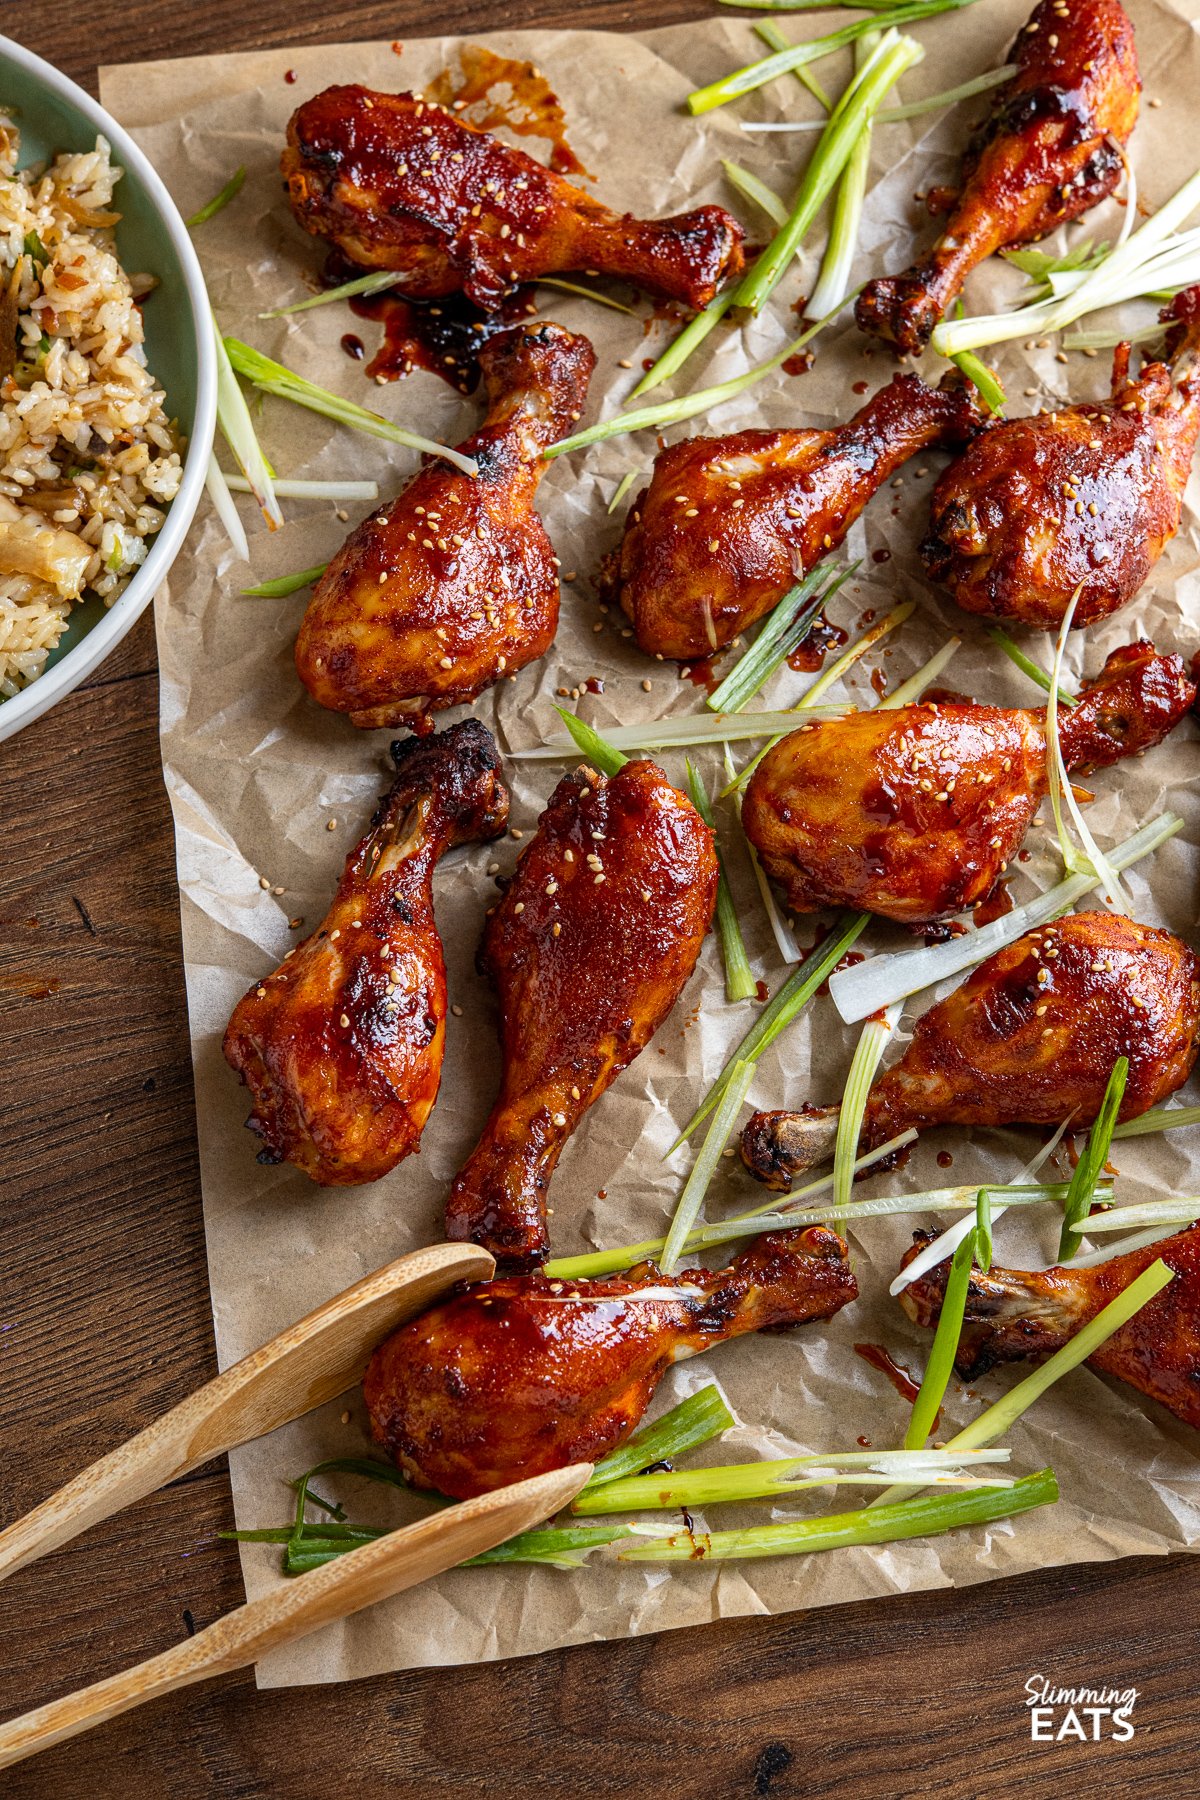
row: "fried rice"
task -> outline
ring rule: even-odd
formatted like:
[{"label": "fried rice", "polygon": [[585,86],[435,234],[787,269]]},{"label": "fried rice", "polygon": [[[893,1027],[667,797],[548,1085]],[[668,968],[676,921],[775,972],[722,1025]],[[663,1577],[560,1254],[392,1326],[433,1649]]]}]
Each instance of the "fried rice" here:
[{"label": "fried rice", "polygon": [[18,171],[19,135],[11,121],[0,118],[0,698],[11,696],[37,677],[65,629],[73,603],[93,593],[111,606],[142,562],[182,479],[179,436],[164,409],[164,395],[146,366],[138,297],[154,286],[149,276],[128,276],[117,259],[112,230],[121,215],[112,210],[113,191],[122,174],[102,136],[92,151],[60,154],[49,164]]}]

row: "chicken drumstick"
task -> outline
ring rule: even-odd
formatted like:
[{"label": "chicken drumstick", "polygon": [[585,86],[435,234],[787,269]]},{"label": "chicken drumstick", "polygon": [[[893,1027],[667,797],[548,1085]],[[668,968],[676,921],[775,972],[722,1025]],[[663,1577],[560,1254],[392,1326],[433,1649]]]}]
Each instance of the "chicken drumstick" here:
[{"label": "chicken drumstick", "polygon": [[936,391],[908,373],[875,394],[845,425],[829,430],[749,430],[718,438],[698,437],[672,445],[658,455],[650,482],[631,506],[621,544],[606,563],[602,580],[632,621],[639,646],[648,653],[681,660],[708,657],[774,606],[797,579],[843,538],[877,489],[911,456],[938,444],[965,441],[978,421],[970,397],[954,378]]},{"label": "chicken drumstick", "polygon": [[[915,926],[959,912],[985,897],[1017,850],[1047,789],[1047,751],[1043,711],[1005,709],[968,703],[917,704],[893,710],[876,709],[795,730],[767,753],[746,789],[742,823],[769,876],[783,886],[790,909],[801,913],[839,905],[868,910]],[[1059,712],[1059,734],[1064,760],[1071,771],[1106,766],[1160,742],[1186,713],[1197,695],[1179,656],[1161,656],[1146,642],[1117,649],[1072,709]]]},{"label": "chicken drumstick", "polygon": [[[1185,1423],[1200,1428],[1200,1227],[1193,1227],[1090,1268],[1054,1267],[1040,1272],[992,1267],[988,1275],[973,1269],[955,1367],[964,1380],[976,1379],[998,1363],[1048,1355],[1062,1346],[1152,1263],[1161,1257],[1176,1278],[1087,1359],[1091,1367],[1124,1381],[1169,1409]],[[910,1283],[900,1294],[901,1303],[913,1321],[926,1328],[936,1325],[944,1298],[948,1265],[942,1264]],[[903,1261],[906,1266],[934,1235],[921,1232]]]},{"label": "chicken drumstick", "polygon": [[927,258],[903,274],[870,281],[855,305],[860,329],[893,341],[903,352],[920,352],[974,267],[1002,248],[1033,242],[1087,211],[1114,190],[1123,169],[1121,150],[1136,123],[1140,88],[1132,23],[1118,0],[1041,0],[1016,40],[1008,59],[1018,70],[995,94],[990,113],[964,154],[962,183],[944,232]]},{"label": "chicken drumstick", "polygon": [[546,465],[541,452],[579,417],[595,360],[589,340],[549,323],[522,327],[495,337],[478,352],[490,404],[483,425],[461,447],[479,463],[474,479],[441,461],[428,461],[399,496],[356,527],[320,578],[300,627],[295,654],[299,677],[316,700],[362,727],[424,723],[431,712],[472,699],[497,680],[543,655],[555,636],[559,611],[558,559],[532,502]]},{"label": "chicken drumstick", "polygon": [[[1078,1129],[1093,1123],[1117,1058],[1126,1057],[1130,1067],[1119,1117],[1135,1118],[1185,1082],[1200,1050],[1200,961],[1178,937],[1107,912],[1080,912],[1026,935],[989,958],[957,989],[919,1018],[904,1054],[875,1084],[868,1099],[863,1128],[864,1146],[879,1146],[905,1131],[950,1123],[991,1126],[1021,1123],[1056,1125],[1069,1116]],[[752,1173],[771,1187],[787,1188],[792,1177],[832,1152],[839,1108],[832,1106],[797,1112],[758,1112],[742,1133],[742,1156]]]},{"label": "chicken drumstick", "polygon": [[322,1186],[349,1185],[377,1180],[417,1148],[438,1091],[444,1044],[446,985],[443,953],[433,914],[431,877],[441,855],[455,845],[494,838],[506,827],[508,800],[493,739],[480,722],[465,721],[438,735],[393,745],[397,776],[368,833],[349,856],[334,900],[320,928],[290,952],[276,971],[255,984],[236,1007],[224,1037],[224,1055],[254,1095],[249,1127],[262,1138],[261,1162],[291,1161]]},{"label": "chicken drumstick", "polygon": [[413,1483],[461,1499],[581,1460],[596,1460],[617,1447],[639,1423],[661,1379],[674,1362],[703,1352],[725,1339],[757,1330],[830,1318],[858,1294],[844,1243],[832,1231],[820,1226],[763,1236],[724,1270],[691,1269],[666,1279],[652,1263],[597,1281],[550,1280],[538,1273],[474,1284],[396,1331],[375,1351],[363,1383],[374,1435]]},{"label": "chicken drumstick", "polygon": [[963,609],[1057,632],[1077,590],[1073,627],[1083,627],[1109,616],[1136,594],[1179,527],[1181,503],[1200,426],[1200,287],[1179,294],[1168,310],[1177,323],[1169,339],[1172,367],[1157,361],[1144,366],[1136,382],[1128,379],[1129,345],[1121,345],[1114,360],[1111,399],[1002,422],[980,437],[942,474],[931,497],[930,529],[920,549],[931,578],[943,582]]},{"label": "chicken drumstick", "polygon": [[695,308],[703,308],[742,265],[742,226],[723,209],[711,204],[656,222],[619,214],[518,150],[413,93],[388,94],[348,85],[330,87],[303,103],[291,117],[282,166],[293,212],[304,230],[331,241],[348,261],[365,269],[394,269],[405,295],[435,299],[461,290],[483,310],[494,310],[513,285],[552,273],[582,269],[612,275]]},{"label": "chicken drumstick", "polygon": [[630,761],[611,780],[584,768],[560,780],[504,897],[488,919],[480,960],[499,993],[504,1066],[500,1093],[475,1150],[456,1178],[447,1203],[446,1234],[451,1239],[473,1239],[508,1261],[539,1263],[547,1254],[546,1191],[561,1151],[588,1108],[643,1049],[671,1010],[696,963],[716,903],[717,867],[710,829],[652,761]]}]

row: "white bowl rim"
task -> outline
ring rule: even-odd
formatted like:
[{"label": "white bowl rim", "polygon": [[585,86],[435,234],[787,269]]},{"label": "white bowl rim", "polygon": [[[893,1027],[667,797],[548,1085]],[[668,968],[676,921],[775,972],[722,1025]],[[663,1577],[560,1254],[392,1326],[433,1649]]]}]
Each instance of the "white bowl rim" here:
[{"label": "white bowl rim", "polygon": [[18,694],[0,702],[0,743],[45,713],[93,672],[134,625],[167,575],[187,535],[203,490],[214,437],[216,409],[216,363],[209,301],[201,267],[184,221],[164,184],[143,151],[100,104],[53,65],[6,36],[0,35],[0,59],[15,63],[84,113],[111,145],[117,163],[135,173],[151,200],[179,260],[191,308],[196,358],[196,406],[181,485],[141,567],[102,619],[59,661]]}]

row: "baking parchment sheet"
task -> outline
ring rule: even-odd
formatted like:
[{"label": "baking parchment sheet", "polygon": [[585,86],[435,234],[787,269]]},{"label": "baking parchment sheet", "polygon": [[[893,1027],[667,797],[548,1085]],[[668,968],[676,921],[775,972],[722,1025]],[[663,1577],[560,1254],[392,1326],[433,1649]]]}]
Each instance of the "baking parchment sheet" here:
[{"label": "baking parchment sheet", "polygon": [[[245,584],[328,560],[348,528],[330,503],[286,502],[287,527],[269,536],[247,501],[253,576],[205,509],[158,605],[162,755],[175,821],[208,1248],[218,1352],[223,1367],[332,1294],[405,1250],[438,1238],[445,1190],[483,1121],[499,1078],[493,999],[473,965],[495,860],[507,874],[521,846],[514,838],[450,855],[436,877],[452,1004],[441,1093],[419,1153],[373,1187],[323,1192],[294,1170],[257,1165],[246,1095],[220,1057],[221,1032],[238,997],[318,921],[386,778],[388,733],[358,733],[311,702],[297,683],[290,651],[305,595],[272,602],[238,597]],[[1011,1434],[1017,1473],[1052,1463],[1064,1492],[1058,1507],[970,1533],[802,1559],[650,1570],[598,1560],[574,1572],[516,1567],[455,1572],[268,1657],[257,1671],[262,1686],[313,1683],[420,1665],[472,1662],[698,1623],[969,1583],[1054,1564],[1194,1548],[1200,1541],[1197,1442],[1166,1415],[1083,1368],[1056,1387]],[[353,328],[373,351],[378,326],[350,319],[341,303],[278,321],[258,316],[309,291],[322,253],[292,222],[277,163],[292,107],[331,81],[421,89],[458,56],[454,40],[291,49],[104,69],[102,98],[139,139],[188,215],[245,164],[244,191],[196,237],[221,325],[298,370],[431,436],[454,443],[472,429],[481,407],[427,373],[373,388],[338,343]],[[686,92],[758,53],[748,19],[722,17],[635,37],[576,31],[486,34],[491,49],[537,62],[565,104],[571,142],[608,203],[650,216],[713,200],[731,204],[760,242],[769,228],[727,189],[719,161],[734,157],[789,195],[812,138],[742,134],[740,118],[813,118],[817,104],[792,77],[697,122],[680,109]],[[702,695],[671,666],[642,657],[619,616],[599,610],[592,578],[622,521],[605,510],[624,474],[649,469],[656,443],[642,433],[552,463],[539,502],[565,571],[562,621],[551,653],[476,704],[506,753],[516,831],[528,835],[560,769],[516,754],[559,729],[554,697],[600,675],[605,690],[579,702],[596,726],[699,710]],[[716,1380],[742,1423],[696,1462],[899,1442],[905,1404],[852,1346],[879,1340],[918,1372],[928,1345],[886,1293],[911,1226],[885,1219],[850,1233],[862,1298],[828,1325],[731,1344],[674,1371],[655,1408]],[[662,1156],[751,1019],[754,1006],[725,1004],[719,946],[711,937],[687,993],[652,1045],[593,1109],[563,1156],[551,1193],[557,1253],[645,1238],[664,1228],[689,1160]],[[944,681],[983,700],[1033,706],[1040,697],[967,618],[925,584],[913,552],[940,457],[925,457],[878,496],[846,545],[863,566],[831,610],[847,629],[911,596],[919,613],[848,680],[849,698],[870,702],[872,669],[896,685],[954,631],[964,639]],[[1169,804],[1185,816],[1185,833],[1126,878],[1138,917],[1195,938],[1200,816],[1193,782],[1197,729],[1186,723],[1165,747],[1094,777],[1093,831],[1111,843]],[[1198,0],[1132,0],[1147,100],[1131,147],[1143,200],[1158,205],[1193,170]],[[932,230],[915,195],[952,176],[972,110],[880,127],[855,279],[904,265]],[[838,421],[893,372],[890,356],[846,324],[824,336],[810,374],[774,377],[681,432]],[[1141,595],[1108,625],[1072,640],[1067,661],[1073,680],[1137,634],[1191,657],[1200,624],[1200,484],[1193,480],[1182,529]],[[277,1524],[291,1509],[284,1478],[327,1456],[361,1453],[367,1443],[361,1399],[352,1395],[230,1456],[238,1525]],[[416,457],[269,399],[258,417],[264,447],[282,476],[375,477],[387,498],[412,474]],[[540,311],[593,338],[599,357],[587,418],[613,414],[674,326],[638,301],[638,319],[542,289]],[[838,1097],[856,1036],[821,998],[760,1063],[750,1100],[765,1107]],[[926,61],[904,81],[907,98],[939,91],[1000,62],[1027,11],[1025,0],[985,0],[966,15],[925,26]],[[1038,1141],[1031,1132],[938,1133],[887,1186],[1010,1178]],[[713,336],[685,373],[688,387],[738,373],[796,333],[789,304],[812,287],[821,231],[763,319]],[[1016,412],[1105,392],[1107,362],[1018,342],[996,358]],[[1122,1199],[1200,1190],[1200,1134],[1186,1132],[1121,1146]],[[732,876],[754,966],[773,989],[785,973],[728,818]],[[1016,1214],[997,1226],[998,1261],[1051,1260],[1057,1227]],[[1038,823],[1011,875],[1018,900],[1056,879],[1052,834]],[[737,1161],[724,1162],[708,1199],[712,1218],[762,1199]],[[1017,271],[996,263],[971,279],[968,310],[991,310],[1020,291]],[[280,1581],[276,1548],[243,1546],[246,1589],[253,1598]],[[351,1515],[390,1521],[404,1515],[401,1497],[353,1483]],[[1003,1377],[948,1395],[948,1425],[961,1426],[998,1391]],[[1115,234],[1123,212],[1113,200],[1051,243]],[[785,669],[764,703],[789,704],[804,682]],[[761,1507],[721,1511],[721,1525],[767,1518]],[[719,751],[697,756],[710,787],[720,784]],[[901,940],[881,925],[865,941],[878,949]],[[836,22],[802,15],[793,36]],[[949,1147],[953,1177],[934,1162]]]}]

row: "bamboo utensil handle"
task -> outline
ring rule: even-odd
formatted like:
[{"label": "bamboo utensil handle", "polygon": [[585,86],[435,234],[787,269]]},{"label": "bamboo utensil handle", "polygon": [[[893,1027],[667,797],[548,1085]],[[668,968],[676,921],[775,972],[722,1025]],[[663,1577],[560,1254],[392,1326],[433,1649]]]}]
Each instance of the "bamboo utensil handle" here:
[{"label": "bamboo utensil handle", "polygon": [[134,1667],[0,1725],[0,1768],[7,1767],[164,1694],[252,1663],[268,1651],[407,1589],[546,1520],[572,1499],[591,1475],[591,1464],[576,1464],[445,1509],[422,1521],[363,1546],[293,1581],[286,1581],[188,1639]]},{"label": "bamboo utensil handle", "polygon": [[487,1279],[494,1272],[494,1259],[475,1245],[445,1243],[414,1252],[361,1279],[212,1380],[130,1440],[100,1459],[0,1534],[0,1579],[74,1538],[85,1529],[234,1446],[257,1438],[337,1396],[360,1380],[373,1348],[395,1327],[424,1309],[457,1281]]}]

